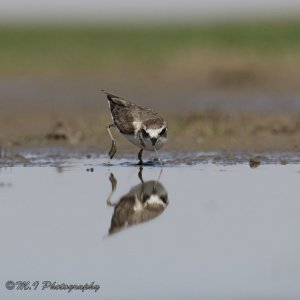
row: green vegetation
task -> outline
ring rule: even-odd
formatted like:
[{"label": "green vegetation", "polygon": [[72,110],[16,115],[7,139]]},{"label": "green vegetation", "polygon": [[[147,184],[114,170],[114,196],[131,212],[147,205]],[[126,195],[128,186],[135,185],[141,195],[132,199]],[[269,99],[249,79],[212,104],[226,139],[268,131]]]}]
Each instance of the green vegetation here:
[{"label": "green vegetation", "polygon": [[28,26],[20,27],[0,27],[0,67],[1,73],[8,72],[38,72],[65,71],[70,72],[74,71],[108,69],[119,68],[123,66],[135,68],[141,68],[153,66],[166,62],[175,55],[179,55],[183,52],[189,50],[204,51],[217,54],[229,51],[237,53],[251,53],[255,55],[275,55],[288,54],[298,58],[300,54],[300,22],[274,22],[272,23],[239,24],[195,25],[155,27],[132,27],[128,26],[110,27],[43,27],[37,28]]}]

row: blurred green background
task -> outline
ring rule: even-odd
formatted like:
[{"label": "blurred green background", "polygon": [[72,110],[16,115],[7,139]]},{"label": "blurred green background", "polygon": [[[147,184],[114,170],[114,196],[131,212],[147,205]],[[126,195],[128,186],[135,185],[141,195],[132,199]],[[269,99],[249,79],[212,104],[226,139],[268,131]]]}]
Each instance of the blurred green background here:
[{"label": "blurred green background", "polygon": [[300,122],[298,118],[300,107],[300,26],[298,5],[289,1],[276,6],[276,1],[241,3],[235,0],[214,0],[202,11],[203,2],[188,0],[189,5],[171,0],[160,4],[144,0],[138,5],[133,1],[113,3],[106,1],[95,2],[88,0],[88,10],[83,9],[85,5],[64,0],[65,7],[58,1],[44,3],[45,7],[34,0],[30,0],[27,7],[19,0],[12,0],[7,7],[0,4],[0,145],[38,146],[50,143],[44,138],[55,129],[58,122],[68,134],[67,140],[72,144],[94,145],[106,147],[109,140],[104,127],[110,119],[105,97],[99,90],[105,89],[134,102],[157,110],[167,118],[174,138],[168,144],[173,149],[183,149],[182,138],[187,141],[186,148],[205,149],[283,149],[294,150],[299,143]]},{"label": "blurred green background", "polygon": [[144,69],[158,67],[162,64],[172,63],[172,60],[190,53],[201,55],[208,54],[224,57],[226,54],[239,56],[252,55],[262,60],[269,59],[277,60],[287,56],[291,59],[299,60],[300,52],[300,21],[282,21],[206,24],[178,25],[180,24],[154,26],[112,25],[92,25],[38,26],[0,26],[0,71],[2,75],[6,73],[17,73],[21,72],[34,73],[86,71],[107,71],[125,67],[131,69]]}]

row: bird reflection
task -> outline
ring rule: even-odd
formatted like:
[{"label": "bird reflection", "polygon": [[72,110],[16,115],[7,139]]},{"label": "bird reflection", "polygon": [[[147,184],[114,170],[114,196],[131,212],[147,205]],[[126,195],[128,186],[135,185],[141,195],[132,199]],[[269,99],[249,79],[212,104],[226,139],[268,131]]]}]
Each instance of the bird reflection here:
[{"label": "bird reflection", "polygon": [[117,203],[112,203],[112,197],[117,185],[117,181],[113,174],[111,173],[109,178],[113,189],[107,199],[107,205],[114,207],[114,212],[111,221],[111,225],[109,230],[109,234],[113,234],[134,225],[149,221],[159,216],[164,211],[168,204],[168,196],[167,192],[163,186],[158,180],[154,181],[154,180],[144,182],[142,175],[143,168],[141,166],[138,176],[141,182],[140,184],[132,187],[128,193],[121,197]]}]

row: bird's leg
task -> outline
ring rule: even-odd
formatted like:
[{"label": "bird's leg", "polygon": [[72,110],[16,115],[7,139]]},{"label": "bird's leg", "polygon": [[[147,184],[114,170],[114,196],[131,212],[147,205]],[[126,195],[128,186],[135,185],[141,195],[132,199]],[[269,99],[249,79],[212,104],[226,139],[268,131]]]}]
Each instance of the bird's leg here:
[{"label": "bird's leg", "polygon": [[139,160],[138,165],[143,165],[142,155],[143,149],[144,148],[140,149],[139,153],[138,154],[138,158]]},{"label": "bird's leg", "polygon": [[114,139],[110,130],[110,127],[114,127],[116,125],[113,123],[111,123],[106,126],[108,127],[106,127],[110,137],[112,141],[112,143],[109,153],[109,157],[111,160],[117,151],[116,140]]}]

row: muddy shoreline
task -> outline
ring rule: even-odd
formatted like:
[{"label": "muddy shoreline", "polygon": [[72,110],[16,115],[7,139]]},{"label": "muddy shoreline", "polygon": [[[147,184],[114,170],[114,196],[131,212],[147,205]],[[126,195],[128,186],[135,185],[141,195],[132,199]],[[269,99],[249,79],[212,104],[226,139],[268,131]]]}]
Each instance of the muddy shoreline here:
[{"label": "muddy shoreline", "polygon": [[[209,111],[200,111],[192,113],[167,113],[163,114],[169,125],[169,139],[163,150],[167,152],[236,151],[259,152],[300,152],[300,114],[271,113],[267,114],[255,113],[230,114],[225,112]],[[64,147],[74,149],[84,149],[106,153],[110,147],[110,139],[105,128],[110,119],[109,114],[104,112],[78,110],[76,111],[64,111],[56,115],[45,112],[33,111],[24,114],[20,112],[9,114],[0,113],[0,148],[5,149],[13,149],[59,147]],[[118,152],[121,156],[125,153],[134,153],[138,150],[116,131],[113,132],[118,144]]]},{"label": "muddy shoreline", "polygon": [[[121,167],[139,167],[136,153],[123,151],[120,151],[116,157],[109,162],[108,154],[99,150],[88,148],[60,147],[26,148],[15,147],[10,149],[1,149],[0,158],[0,168],[24,166],[22,167],[70,167],[80,165],[99,167],[112,167],[116,166]],[[160,155],[163,161],[164,167],[179,167],[200,165],[207,164],[213,164],[222,166],[240,164],[247,164],[252,168],[256,168],[262,165],[275,164],[281,165],[296,164],[300,164],[300,153],[296,152],[262,152],[238,151],[193,152],[173,151],[171,152],[161,151]],[[144,167],[161,167],[153,154],[148,152],[144,157]]]}]

